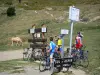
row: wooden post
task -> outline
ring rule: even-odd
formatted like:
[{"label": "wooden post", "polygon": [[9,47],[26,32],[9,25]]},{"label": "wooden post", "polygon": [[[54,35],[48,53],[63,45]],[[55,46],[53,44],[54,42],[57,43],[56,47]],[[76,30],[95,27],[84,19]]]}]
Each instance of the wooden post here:
[{"label": "wooden post", "polygon": [[[42,32],[42,37],[44,40],[45,36],[45,32]],[[41,28],[46,28],[45,24],[40,25],[43,27]]]},{"label": "wooden post", "polygon": [[[45,32],[42,32],[42,39],[46,38],[45,37]],[[46,28],[45,24],[42,24],[41,26],[41,30],[43,28]],[[45,49],[43,48],[42,50],[44,54],[45,50]],[[43,42],[43,44],[46,44],[46,42]]]},{"label": "wooden post", "polygon": [[[35,24],[33,24],[32,27],[35,31]],[[33,38],[35,38],[35,33],[32,33]]]},{"label": "wooden post", "polygon": [[[32,34],[33,38],[32,36],[32,39],[28,39],[29,44],[30,42],[30,46],[34,51],[37,47],[37,49],[41,49],[42,51],[43,56],[45,51],[46,51],[47,43],[47,38],[45,38],[45,34],[47,31],[46,27],[43,23],[41,26],[41,28],[35,28],[35,24],[33,24],[31,29],[28,30],[28,32]],[[41,34],[42,35],[37,35],[37,34]],[[36,36],[37,37],[34,36],[35,34]],[[41,37],[40,38],[40,36],[41,36]]]}]

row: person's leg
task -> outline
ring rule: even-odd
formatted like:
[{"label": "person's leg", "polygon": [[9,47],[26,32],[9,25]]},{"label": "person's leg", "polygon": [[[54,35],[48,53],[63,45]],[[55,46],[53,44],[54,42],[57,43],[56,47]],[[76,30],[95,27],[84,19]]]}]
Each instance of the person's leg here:
[{"label": "person's leg", "polygon": [[47,57],[46,63],[47,61],[47,66],[51,65],[50,64],[50,57]]},{"label": "person's leg", "polygon": [[53,66],[53,57],[54,53],[51,53],[50,56],[50,70]]},{"label": "person's leg", "polygon": [[80,49],[80,55],[83,59],[83,50]]},{"label": "person's leg", "polygon": [[55,53],[51,53],[50,56],[50,63],[53,63],[53,54]]}]

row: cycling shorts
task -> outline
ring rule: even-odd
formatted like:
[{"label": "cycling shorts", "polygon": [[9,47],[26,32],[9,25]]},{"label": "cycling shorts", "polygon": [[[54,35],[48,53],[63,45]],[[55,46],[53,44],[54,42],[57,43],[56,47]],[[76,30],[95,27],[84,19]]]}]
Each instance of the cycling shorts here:
[{"label": "cycling shorts", "polygon": [[54,53],[51,53],[50,56],[50,58],[53,58]]},{"label": "cycling shorts", "polygon": [[82,46],[82,44],[76,44],[76,49],[80,49]]}]

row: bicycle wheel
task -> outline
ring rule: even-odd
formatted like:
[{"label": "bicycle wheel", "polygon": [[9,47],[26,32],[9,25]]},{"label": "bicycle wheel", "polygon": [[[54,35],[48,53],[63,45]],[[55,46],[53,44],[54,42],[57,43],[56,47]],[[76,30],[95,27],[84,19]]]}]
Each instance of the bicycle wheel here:
[{"label": "bicycle wheel", "polygon": [[28,54],[28,59],[26,60],[30,61],[34,61],[35,60],[32,53]]},{"label": "bicycle wheel", "polygon": [[88,55],[88,51],[84,50],[86,51],[83,51],[83,56],[82,60],[81,65],[86,68],[86,66],[87,68],[89,64]]},{"label": "bicycle wheel", "polygon": [[29,49],[25,48],[23,54],[23,60],[27,60],[28,58],[28,50]]},{"label": "bicycle wheel", "polygon": [[45,70],[46,66],[46,62],[44,57],[42,57],[38,60],[40,61],[39,66],[39,71],[42,72]]},{"label": "bicycle wheel", "polygon": [[77,69],[78,65],[79,67],[81,63],[80,52],[78,51],[74,53],[77,53],[75,54],[76,56],[74,58],[74,65]]},{"label": "bicycle wheel", "polygon": [[81,61],[79,57],[76,57],[76,61],[74,63],[74,67],[78,68],[76,67],[80,66],[81,62]]},{"label": "bicycle wheel", "polygon": [[54,71],[54,62],[50,64],[50,74],[53,75]]},{"label": "bicycle wheel", "polygon": [[23,60],[27,60],[28,58],[28,53],[24,52],[23,53]]},{"label": "bicycle wheel", "polygon": [[60,68],[58,69],[55,67],[54,66],[56,60],[53,58],[53,63],[50,63],[50,74],[52,75],[56,72],[58,72],[58,70],[62,69]]},{"label": "bicycle wheel", "polygon": [[89,62],[88,57],[84,56],[84,57],[81,61],[81,65],[85,68],[87,68],[89,64]]}]

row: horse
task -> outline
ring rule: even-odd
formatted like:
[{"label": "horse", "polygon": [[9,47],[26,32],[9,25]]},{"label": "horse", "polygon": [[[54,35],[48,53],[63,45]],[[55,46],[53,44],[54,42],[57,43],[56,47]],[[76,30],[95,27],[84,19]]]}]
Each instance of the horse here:
[{"label": "horse", "polygon": [[19,45],[22,46],[23,46],[23,42],[21,38],[19,37],[12,37],[11,40],[12,44],[11,45],[13,46],[15,42],[17,47]]}]

